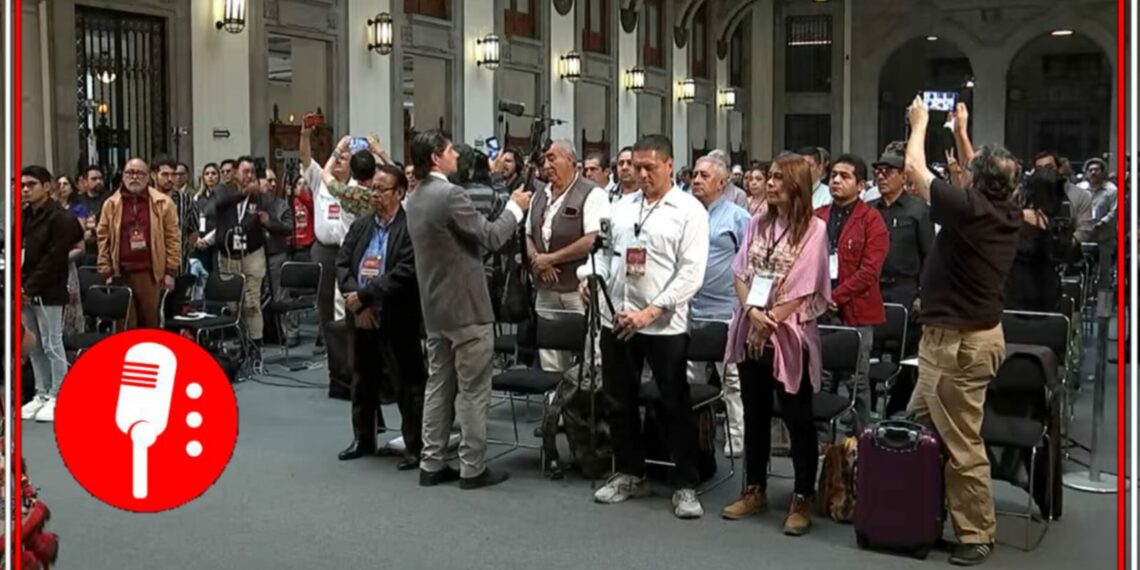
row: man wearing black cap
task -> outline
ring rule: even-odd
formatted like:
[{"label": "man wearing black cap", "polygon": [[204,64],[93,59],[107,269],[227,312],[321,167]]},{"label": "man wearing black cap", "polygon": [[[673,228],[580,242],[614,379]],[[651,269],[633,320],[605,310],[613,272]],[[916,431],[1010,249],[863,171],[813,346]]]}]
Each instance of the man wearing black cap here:
[{"label": "man wearing black cap", "polygon": [[934,237],[934,228],[930,218],[930,207],[922,200],[904,191],[906,182],[904,155],[887,151],[873,165],[875,181],[881,196],[868,204],[879,211],[883,218],[890,236],[890,246],[880,277],[880,287],[884,302],[901,304],[911,310],[918,293],[919,281],[923,265],[932,248]]}]

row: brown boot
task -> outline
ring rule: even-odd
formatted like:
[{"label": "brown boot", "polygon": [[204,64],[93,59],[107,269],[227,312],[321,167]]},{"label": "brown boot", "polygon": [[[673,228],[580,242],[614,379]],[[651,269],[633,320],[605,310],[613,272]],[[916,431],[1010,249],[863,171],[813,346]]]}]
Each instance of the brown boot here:
[{"label": "brown boot", "polygon": [[731,504],[725,507],[722,511],[722,518],[730,520],[739,520],[749,516],[766,512],[768,508],[768,503],[764,491],[757,485],[751,485],[746,487],[739,498]]},{"label": "brown boot", "polygon": [[811,511],[813,502],[812,497],[796,494],[793,497],[789,512],[784,522],[784,533],[793,536],[800,536],[806,534],[809,530],[811,526]]}]

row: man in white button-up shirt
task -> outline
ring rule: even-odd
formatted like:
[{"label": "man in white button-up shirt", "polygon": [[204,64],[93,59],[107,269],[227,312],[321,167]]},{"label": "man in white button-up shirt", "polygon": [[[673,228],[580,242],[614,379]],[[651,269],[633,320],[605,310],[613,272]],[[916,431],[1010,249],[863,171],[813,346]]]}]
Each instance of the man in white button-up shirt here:
[{"label": "man in white button-up shirt", "polygon": [[673,185],[672,142],[663,135],[650,135],[640,140],[633,148],[633,166],[643,182],[642,190],[612,205],[612,252],[599,252],[595,261],[580,268],[579,277],[586,278],[596,265],[598,275],[604,279],[617,313],[613,316],[602,302],[603,329],[600,338],[604,389],[613,404],[608,416],[616,465],[615,474],[594,496],[597,502],[613,504],[647,493],[639,407],[639,392],[643,365],[647,360],[660,393],[670,455],[676,462],[675,474],[674,514],[681,518],[699,518],[704,512],[694,490],[699,481],[698,464],[698,434],[692,410],[686,372],[689,304],[703,283],[709,248],[708,213],[697,199]]}]

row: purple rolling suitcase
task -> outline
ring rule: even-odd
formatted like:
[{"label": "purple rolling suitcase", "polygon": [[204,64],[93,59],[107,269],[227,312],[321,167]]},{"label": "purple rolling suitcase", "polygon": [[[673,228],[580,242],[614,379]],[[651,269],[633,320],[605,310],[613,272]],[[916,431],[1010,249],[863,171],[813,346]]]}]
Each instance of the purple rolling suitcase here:
[{"label": "purple rolling suitcase", "polygon": [[914,422],[902,420],[886,420],[866,427],[859,436],[856,472],[856,498],[854,528],[859,547],[909,552],[923,559],[942,537],[944,510],[943,458],[940,439],[934,431]]}]

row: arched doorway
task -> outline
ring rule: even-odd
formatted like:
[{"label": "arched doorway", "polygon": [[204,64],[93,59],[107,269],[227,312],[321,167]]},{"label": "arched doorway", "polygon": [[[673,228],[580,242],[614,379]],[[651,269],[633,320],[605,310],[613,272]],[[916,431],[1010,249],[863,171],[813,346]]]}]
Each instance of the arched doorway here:
[{"label": "arched doorway", "polygon": [[1027,159],[1035,153],[1045,149],[1056,150],[1077,164],[1108,151],[1111,125],[1112,72],[1108,58],[1098,43],[1082,34],[1053,32],[1033,39],[1022,48],[1013,59],[1007,74],[1006,144],[1017,156]]},{"label": "arched doorway", "polygon": [[[881,71],[879,80],[878,151],[891,142],[905,139],[907,132],[905,109],[920,91],[958,92],[958,101],[971,102],[973,69],[968,56],[953,42],[943,38],[931,36],[912,39],[896,48],[888,58]],[[945,120],[945,113],[933,113],[932,123]],[[941,161],[941,157],[931,158],[936,161]]]}]

